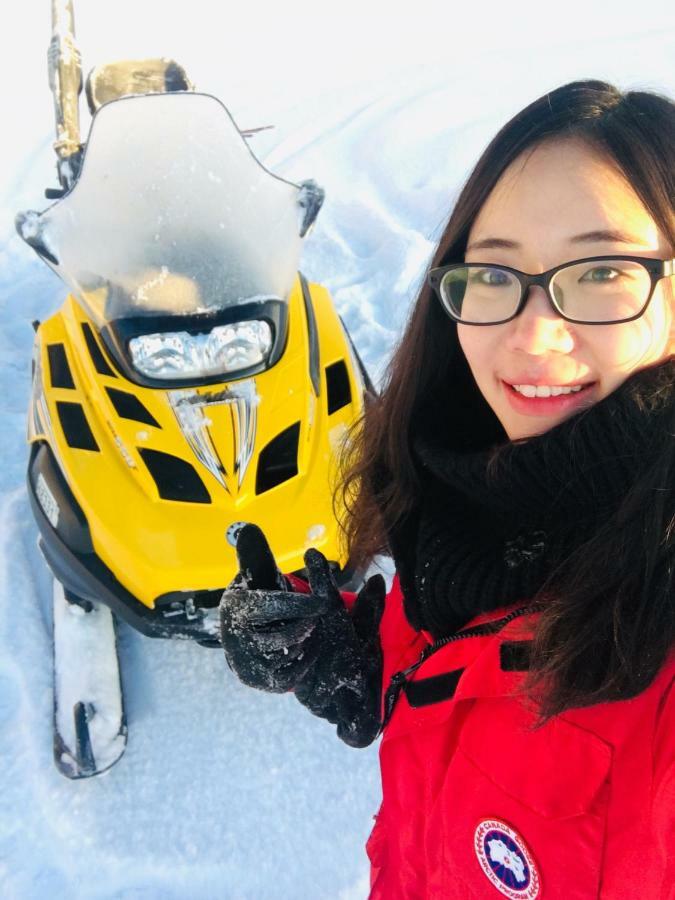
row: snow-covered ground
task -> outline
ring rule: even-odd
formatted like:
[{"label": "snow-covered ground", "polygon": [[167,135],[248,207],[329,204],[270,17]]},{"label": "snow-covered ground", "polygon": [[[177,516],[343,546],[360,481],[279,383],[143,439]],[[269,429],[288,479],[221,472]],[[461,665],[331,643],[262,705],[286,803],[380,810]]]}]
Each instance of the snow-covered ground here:
[{"label": "snow-covered ground", "polygon": [[[33,319],[46,317],[58,304],[63,288],[13,234],[10,221],[16,209],[43,207],[42,188],[53,183],[49,119],[35,123],[24,106],[11,132],[16,145],[3,162],[4,188],[0,201],[0,443],[0,759],[0,897],[22,900],[97,898],[128,900],[182,900],[186,898],[364,898],[367,893],[367,865],[363,845],[380,798],[376,747],[356,752],[338,742],[333,727],[310,716],[291,696],[265,695],[242,686],[233,678],[219,651],[146,639],[122,625],[120,644],[130,732],[128,750],[119,764],[102,778],[69,783],[53,768],[51,744],[50,580],[35,546],[35,532],[24,489],[24,419],[28,398]],[[484,53],[478,18],[471,33],[428,26],[429,64],[402,62],[403,37],[391,42],[371,36],[381,64],[360,81],[347,77],[322,81],[296,79],[284,90],[284,70],[260,71],[235,94],[215,61],[209,67],[194,49],[181,56],[179,39],[171,49],[198,75],[199,87],[220,95],[243,128],[273,122],[276,129],[258,134],[251,145],[269,169],[294,180],[313,176],[326,190],[326,202],[304,252],[303,271],[329,287],[367,365],[377,376],[400,331],[433,246],[461,182],[487,140],[513,112],[544,91],[577,77],[602,77],[627,87],[645,87],[675,95],[675,23],[666,3],[642,30],[627,13],[617,23],[615,3],[607,29],[596,11],[560,31],[529,22],[529,43],[522,38],[523,17],[501,21],[498,41],[491,31]],[[46,80],[32,81],[41,96],[23,100],[47,116]],[[45,26],[40,32],[40,65],[44,65]]]}]

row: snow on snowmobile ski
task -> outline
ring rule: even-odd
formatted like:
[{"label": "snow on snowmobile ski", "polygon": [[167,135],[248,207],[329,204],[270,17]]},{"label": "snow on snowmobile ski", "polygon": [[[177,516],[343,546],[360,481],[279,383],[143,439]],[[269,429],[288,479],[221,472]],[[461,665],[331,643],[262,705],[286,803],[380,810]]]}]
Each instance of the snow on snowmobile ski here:
[{"label": "snow on snowmobile ski", "polygon": [[296,184],[268,172],[253,154],[243,133],[217,98],[195,91],[182,67],[167,59],[117,63],[93,70],[85,88],[93,117],[86,145],[79,139],[80,60],[74,41],[72,0],[52,0],[53,36],[49,51],[50,83],[55,97],[59,189],[45,192],[55,202],[43,211],[18,214],[18,233],[65,282],[70,291],[58,313],[36,326],[32,396],[28,420],[28,488],[42,552],[54,576],[54,755],[59,771],[73,779],[110,769],[124,751],[127,732],[116,643],[115,616],[151,637],[193,639],[206,646],[218,645],[218,601],[237,570],[235,543],[241,525],[253,521],[263,529],[284,571],[302,571],[304,551],[311,545],[323,550],[343,587],[359,580],[341,546],[331,490],[340,446],[372,386],[325,287],[309,283],[298,270],[302,242],[320,209],[324,193],[312,180]]}]

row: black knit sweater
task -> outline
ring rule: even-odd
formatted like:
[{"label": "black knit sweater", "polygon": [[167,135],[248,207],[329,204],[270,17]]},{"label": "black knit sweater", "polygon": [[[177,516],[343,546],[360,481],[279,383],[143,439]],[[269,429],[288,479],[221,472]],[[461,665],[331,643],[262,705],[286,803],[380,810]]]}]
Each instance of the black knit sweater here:
[{"label": "black knit sweater", "polygon": [[403,590],[407,615],[413,627],[427,629],[437,638],[454,632],[479,613],[534,598],[568,556],[621,511],[632,488],[657,458],[675,401],[675,360],[634,373],[613,393],[541,435],[516,442],[505,441],[468,451],[466,434],[453,435],[434,426],[434,411],[430,409],[412,443],[422,486],[418,505],[390,536],[390,544]]}]

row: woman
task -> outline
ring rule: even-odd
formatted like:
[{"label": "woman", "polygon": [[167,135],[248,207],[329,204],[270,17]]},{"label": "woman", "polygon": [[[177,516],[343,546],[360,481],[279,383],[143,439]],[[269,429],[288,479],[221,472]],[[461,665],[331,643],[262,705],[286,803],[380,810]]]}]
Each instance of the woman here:
[{"label": "woman", "polygon": [[398,898],[673,898],[675,888],[675,675],[673,593],[675,574],[675,278],[675,103],[650,93],[622,93],[599,81],[570,83],[532,103],[502,129],[484,153],[456,202],[379,399],[368,407],[342,487],[352,501],[347,529],[351,551],[362,558],[391,550],[398,573],[382,611],[382,581],[371,578],[356,599],[339,597],[318,550],[306,554],[309,584],[279,575],[263,538],[254,527],[244,529],[239,548],[242,578],[222,600],[222,638],[228,662],[245,682],[269,690],[293,690],[303,704],[336,724],[346,742],[364,746],[381,730],[383,802],[369,841],[372,898]]}]

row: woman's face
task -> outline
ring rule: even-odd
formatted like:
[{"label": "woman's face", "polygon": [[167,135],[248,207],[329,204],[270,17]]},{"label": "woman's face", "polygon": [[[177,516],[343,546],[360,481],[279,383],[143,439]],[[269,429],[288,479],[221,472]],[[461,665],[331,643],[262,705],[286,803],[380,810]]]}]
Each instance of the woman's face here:
[{"label": "woman's face", "polygon": [[[542,433],[582,408],[607,396],[633,372],[663,359],[673,350],[675,333],[669,278],[660,280],[645,314],[635,321],[610,325],[579,325],[565,321],[554,311],[542,287],[531,286],[526,305],[518,317],[504,324],[484,326],[458,325],[458,338],[479,389],[512,440]],[[465,262],[503,264],[535,275],[571,260],[606,254],[670,258],[670,247],[641,201],[615,168],[585,143],[571,138],[544,143],[517,159],[504,173],[483,206],[469,234]],[[547,397],[531,396],[533,386],[580,386],[581,390]]]}]

